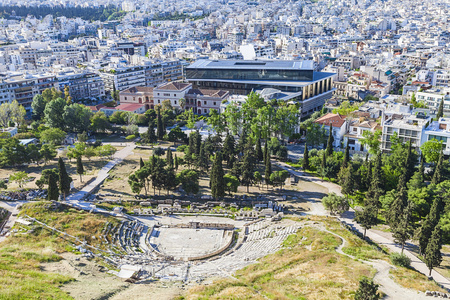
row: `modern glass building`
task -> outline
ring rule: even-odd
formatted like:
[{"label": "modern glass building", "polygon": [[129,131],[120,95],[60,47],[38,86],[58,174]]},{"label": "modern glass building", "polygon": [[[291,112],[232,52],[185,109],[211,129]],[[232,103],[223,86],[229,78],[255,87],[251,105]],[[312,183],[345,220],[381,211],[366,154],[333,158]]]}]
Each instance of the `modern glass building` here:
[{"label": "modern glass building", "polygon": [[317,110],[321,109],[326,100],[331,98],[333,90],[332,85],[332,81],[333,73],[315,72],[313,61],[297,61],[275,60],[270,61],[220,60],[198,60],[185,69],[186,80],[193,85],[193,88],[204,89],[219,89],[228,91],[232,94],[246,95],[253,91],[262,91],[265,89],[276,89],[285,95],[282,100],[296,101],[302,103],[302,115],[305,116]]}]

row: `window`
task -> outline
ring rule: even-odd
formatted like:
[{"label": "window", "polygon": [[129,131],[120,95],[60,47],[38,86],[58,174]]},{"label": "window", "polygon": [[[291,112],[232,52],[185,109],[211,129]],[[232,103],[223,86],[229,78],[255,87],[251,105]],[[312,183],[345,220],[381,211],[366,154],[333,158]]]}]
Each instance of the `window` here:
[{"label": "window", "polygon": [[176,94],[174,94],[174,97],[176,97]]},{"label": "window", "polygon": [[163,96],[169,96],[170,98],[170,93],[164,93]]},{"label": "window", "polygon": [[127,100],[127,97],[124,97],[125,100]]},{"label": "window", "polygon": [[175,106],[177,103],[176,99],[174,102]]},{"label": "window", "polygon": [[204,101],[204,105],[208,104],[207,103],[207,101]]},{"label": "window", "polygon": [[213,105],[216,106],[216,102],[213,102]]},{"label": "window", "polygon": [[160,100],[158,100],[158,105],[160,102]]}]

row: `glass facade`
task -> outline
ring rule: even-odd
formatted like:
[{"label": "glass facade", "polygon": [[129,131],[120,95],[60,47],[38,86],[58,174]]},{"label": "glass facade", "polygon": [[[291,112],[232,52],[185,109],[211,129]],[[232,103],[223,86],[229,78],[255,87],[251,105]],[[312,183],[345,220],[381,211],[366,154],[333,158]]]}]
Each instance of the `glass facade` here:
[{"label": "glass facade", "polygon": [[210,79],[233,80],[256,80],[279,81],[313,81],[313,70],[294,70],[272,69],[221,69],[216,69],[188,68],[186,71],[186,77],[188,80],[197,79]]}]

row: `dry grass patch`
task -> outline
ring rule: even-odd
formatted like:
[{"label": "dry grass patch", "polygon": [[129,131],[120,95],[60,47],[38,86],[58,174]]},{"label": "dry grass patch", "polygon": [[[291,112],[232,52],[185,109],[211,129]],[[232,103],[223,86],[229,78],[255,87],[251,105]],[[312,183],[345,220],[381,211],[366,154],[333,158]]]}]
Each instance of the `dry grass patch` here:
[{"label": "dry grass patch", "polygon": [[390,270],[390,274],[392,274],[395,281],[402,286],[406,288],[424,292],[428,290],[433,291],[438,291],[446,293],[448,291],[438,286],[436,282],[432,280],[428,280],[426,276],[412,269],[405,268],[401,267],[396,267],[398,268]]},{"label": "dry grass patch", "polygon": [[[232,299],[234,289],[229,288],[239,286],[241,291],[245,286],[250,294],[252,290],[271,299],[352,299],[354,292],[358,286],[360,276],[366,276],[370,277],[374,275],[374,270],[369,266],[337,253],[335,249],[341,242],[339,238],[319,229],[310,227],[304,227],[295,234],[290,236],[284,243],[285,247],[276,253],[265,257],[257,263],[236,272],[236,280],[223,280],[207,286],[192,288],[188,293],[187,299]],[[223,298],[214,298],[218,295]]]}]

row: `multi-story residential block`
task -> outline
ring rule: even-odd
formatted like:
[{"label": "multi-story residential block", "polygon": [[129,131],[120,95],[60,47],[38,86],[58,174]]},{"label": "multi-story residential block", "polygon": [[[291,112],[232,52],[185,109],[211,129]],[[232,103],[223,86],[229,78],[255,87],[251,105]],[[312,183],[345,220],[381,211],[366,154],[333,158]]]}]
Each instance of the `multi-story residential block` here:
[{"label": "multi-story residential block", "polygon": [[437,121],[433,121],[425,130],[425,136],[423,142],[432,140],[436,140],[442,143],[443,147],[444,155],[450,155],[450,118],[441,118]]},{"label": "multi-story residential block", "polygon": [[106,91],[113,91],[114,88],[119,91],[131,88],[137,86],[145,86],[146,81],[145,76],[145,66],[121,66],[121,67],[102,69],[100,75],[104,82]]},{"label": "multi-story residential block", "polygon": [[227,99],[229,95],[229,92],[222,90],[213,90],[195,89],[191,89],[185,94],[186,104],[186,108],[193,108],[194,113],[199,114],[209,114],[210,110],[215,109],[218,113],[220,110],[220,105],[223,101]]},{"label": "multi-story residential block", "polygon": [[450,113],[450,96],[449,92],[445,92],[440,90],[427,90],[425,91],[416,93],[416,100],[419,101],[423,101],[429,108],[434,109],[438,109],[442,99],[444,99],[444,112]]},{"label": "multi-story residential block", "polygon": [[67,72],[60,72],[57,76],[58,82],[58,86],[59,90],[63,91],[66,85],[69,87],[69,92],[74,102],[84,99],[97,99],[105,96],[104,82],[98,74],[90,72],[80,73],[71,71]]},{"label": "multi-story residential block", "polygon": [[[365,131],[375,132],[376,130],[380,130],[382,129],[376,121],[364,118],[359,118],[357,119],[351,119],[349,122],[349,127],[348,131],[344,136],[344,145],[349,145],[350,150],[357,151],[362,151],[366,152],[367,150],[361,142],[364,137],[363,135]],[[367,115],[371,115],[368,112]]]},{"label": "multi-story residential block", "polygon": [[396,133],[401,142],[404,143],[411,142],[412,147],[417,151],[420,151],[419,147],[421,146],[424,141],[425,137],[424,131],[431,122],[432,118],[427,116],[422,113],[418,113],[417,115],[403,115],[393,114],[389,116],[386,116],[382,122],[382,139],[381,143],[382,151],[390,151],[392,145],[391,141],[391,137]]},{"label": "multi-story residential block", "polygon": [[19,74],[7,75],[4,79],[4,83],[6,83],[8,87],[10,95],[9,98],[11,100],[17,100],[20,105],[23,105],[27,112],[27,113],[31,113],[31,104],[34,96],[38,94],[42,94],[43,91],[48,88],[56,87],[57,83],[56,77],[52,74],[40,73],[34,74]]}]

